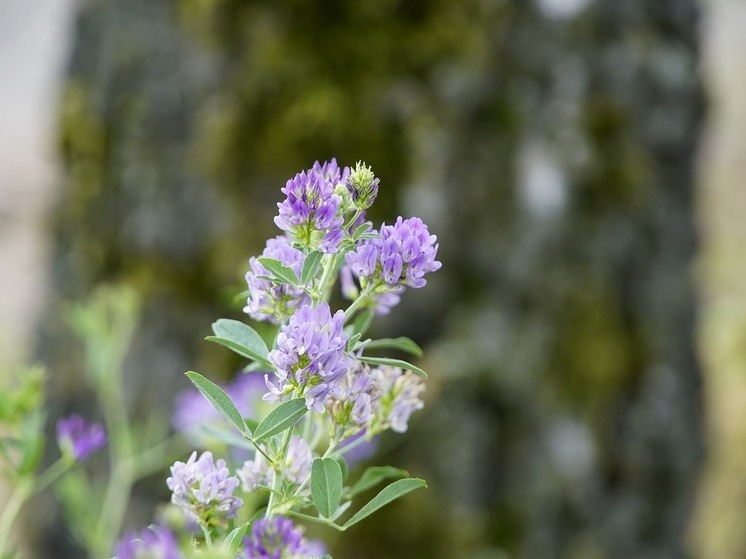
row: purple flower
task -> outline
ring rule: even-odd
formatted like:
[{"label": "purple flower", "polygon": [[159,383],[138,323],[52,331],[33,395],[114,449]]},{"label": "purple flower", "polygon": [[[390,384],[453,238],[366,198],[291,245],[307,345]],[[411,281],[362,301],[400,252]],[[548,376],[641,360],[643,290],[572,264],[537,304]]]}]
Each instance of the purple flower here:
[{"label": "purple flower", "polygon": [[328,183],[333,187],[339,184],[344,184],[347,182],[351,172],[349,167],[339,168],[336,158],[332,158],[332,159],[321,164],[317,160],[314,164],[311,170],[321,175],[327,183]]},{"label": "purple flower", "polygon": [[[310,303],[310,298],[302,289],[285,284],[280,284],[258,277],[270,275],[266,269],[257,258],[252,257],[249,262],[250,270],[246,275],[249,294],[244,311],[257,321],[267,320],[278,325],[285,318],[291,315],[298,306]],[[289,238],[285,236],[279,236],[268,240],[262,256],[278,260],[284,265],[290,267],[300,278],[305,257],[301,251],[293,247]]]},{"label": "purple flower", "polygon": [[312,169],[299,173],[292,179],[288,180],[282,191],[287,198],[278,204],[279,215],[275,217],[275,222],[278,227],[287,232],[303,245],[310,248],[317,248],[327,253],[335,252],[343,237],[343,218],[340,214],[341,197],[334,192],[335,186],[349,175],[349,169],[340,170],[335,159],[323,164],[315,163]]},{"label": "purple flower", "polygon": [[[282,466],[283,477],[292,483],[300,484],[310,475],[313,458],[312,450],[306,440],[296,435],[292,435]],[[274,477],[272,468],[263,455],[257,452],[253,460],[247,460],[237,472],[239,478],[245,491],[250,492],[271,485]]]},{"label": "purple flower", "polygon": [[[213,425],[218,427],[229,426],[225,419],[196,388],[191,388],[182,392],[177,396],[171,422],[175,430],[186,435],[193,444],[201,448],[206,447],[209,442],[215,442],[212,438],[200,432],[199,427],[205,425]],[[239,376],[233,381],[223,387],[243,417],[253,416],[257,402],[261,401],[261,397],[266,390],[262,374],[246,374]]]},{"label": "purple flower", "polygon": [[68,453],[73,456],[76,460],[82,461],[95,451],[105,446],[107,438],[103,425],[96,423],[89,423],[79,415],[72,415],[58,420],[56,427],[56,431],[58,443],[63,453]]},{"label": "purple flower", "polygon": [[172,502],[181,507],[190,518],[205,525],[224,525],[226,519],[235,517],[243,502],[240,498],[233,497],[233,492],[239,484],[238,477],[228,475],[229,471],[224,460],[220,459],[214,462],[211,452],[204,452],[198,459],[196,450],[185,464],[177,460],[171,468],[171,475],[167,480],[167,485],[172,492]]},{"label": "purple flower", "polygon": [[382,283],[391,288],[402,286],[417,288],[423,287],[426,283],[425,274],[441,268],[441,263],[435,259],[438,248],[436,235],[430,235],[427,227],[420,219],[415,217],[404,220],[399,216],[393,225],[382,225],[379,238],[368,239],[355,250],[346,255],[347,263],[358,277]]},{"label": "purple flower", "polygon": [[303,559],[314,553],[325,551],[317,546],[312,548],[303,536],[302,530],[294,525],[290,519],[280,516],[275,516],[269,519],[263,518],[258,520],[253,523],[250,537],[244,539],[245,547],[244,558],[249,559]]},{"label": "purple flower", "polygon": [[327,397],[340,390],[339,384],[350,366],[350,359],[345,352],[348,336],[343,332],[344,312],[340,310],[332,317],[329,305],[324,302],[316,307],[304,306],[299,309],[282,328],[277,338],[277,348],[269,353],[268,359],[276,368],[272,378],[265,374],[265,380],[269,391],[263,398],[268,401],[279,401],[281,397],[294,389],[305,397],[308,408],[323,412],[323,403]]},{"label": "purple flower", "polygon": [[370,371],[380,397],[373,404],[373,416],[371,433],[376,434],[389,428],[396,432],[403,433],[407,431],[409,418],[415,411],[422,409],[424,405],[420,397],[425,388],[424,383],[420,377],[409,371],[405,372],[398,368],[386,366],[381,366]]},{"label": "purple flower", "polygon": [[143,529],[139,534],[132,532],[125,533],[117,545],[115,551],[115,559],[182,559],[183,557],[179,549],[176,539],[168,528],[157,526]]}]

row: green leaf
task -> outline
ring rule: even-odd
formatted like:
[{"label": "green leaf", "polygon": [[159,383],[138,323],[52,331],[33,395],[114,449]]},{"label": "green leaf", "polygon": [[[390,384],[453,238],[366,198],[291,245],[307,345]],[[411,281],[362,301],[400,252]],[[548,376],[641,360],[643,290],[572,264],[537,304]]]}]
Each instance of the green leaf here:
[{"label": "green leaf", "polygon": [[370,515],[391,502],[419,488],[427,487],[425,480],[414,478],[408,478],[396,481],[386,487],[380,492],[354,515],[342,526],[344,530],[359,522]]},{"label": "green leaf", "polygon": [[225,319],[219,319],[211,326],[215,336],[208,336],[206,339],[222,345],[247,358],[258,361],[267,366],[272,366],[267,359],[269,351],[264,341],[258,333],[251,327],[237,320]]},{"label": "green leaf", "polygon": [[412,340],[406,337],[400,337],[396,338],[385,338],[377,340],[371,340],[363,344],[366,349],[375,349],[379,348],[392,349],[397,349],[414,355],[420,357],[423,355],[422,349]]},{"label": "green leaf", "polygon": [[384,358],[365,356],[357,356],[358,360],[369,364],[384,365],[396,367],[408,370],[427,378],[427,374],[422,369],[402,360],[390,358]]},{"label": "green leaf", "polygon": [[308,410],[304,398],[296,398],[281,404],[266,416],[257,426],[253,435],[255,440],[262,440],[282,432],[294,425]]},{"label": "green leaf", "polygon": [[405,477],[409,475],[407,471],[389,466],[376,466],[367,468],[360,478],[348,491],[347,496],[351,498],[375,486],[382,481],[388,479]]},{"label": "green leaf", "polygon": [[347,343],[346,348],[348,352],[352,352],[358,342],[359,342],[361,335],[360,333],[356,333],[350,337],[349,338]]},{"label": "green leaf", "polygon": [[308,285],[309,283],[315,276],[324,253],[315,250],[308,254],[305,258],[301,274],[301,285]]},{"label": "green leaf", "polygon": [[332,456],[332,458],[338,462],[342,471],[343,477],[343,482],[347,480],[349,476],[349,466],[346,459],[340,455]]},{"label": "green leaf", "polygon": [[365,222],[357,227],[352,235],[352,239],[356,241],[365,233],[372,229],[372,224],[369,222]]},{"label": "green leaf", "polygon": [[247,433],[246,425],[240,413],[228,395],[217,385],[196,372],[191,371],[184,374],[189,378],[212,405],[219,412],[235,426],[243,434]]},{"label": "green leaf", "polygon": [[22,440],[22,457],[17,471],[20,476],[23,477],[33,474],[37,468],[41,460],[44,447],[45,439],[43,435],[43,431],[45,416],[40,410],[33,410],[25,419],[21,426]]},{"label": "green leaf", "polygon": [[300,285],[296,272],[289,267],[284,265],[278,260],[265,257],[259,257],[258,259],[261,264],[273,275],[274,279],[282,283],[287,283],[296,286]]},{"label": "green leaf", "polygon": [[343,480],[342,471],[339,464],[334,459],[328,458],[316,458],[312,464],[311,481],[311,487],[313,503],[321,514],[327,518],[331,518],[337,509],[342,495],[343,485]]},{"label": "green leaf", "polygon": [[243,543],[243,539],[250,524],[250,521],[236,528],[230,532],[223,542],[221,547],[225,551],[229,553],[233,556],[238,552],[240,547]]},{"label": "green leaf", "polygon": [[373,319],[374,315],[373,311],[364,311],[366,312],[361,312],[354,322],[353,325],[352,335],[357,334],[364,335],[367,331]]}]

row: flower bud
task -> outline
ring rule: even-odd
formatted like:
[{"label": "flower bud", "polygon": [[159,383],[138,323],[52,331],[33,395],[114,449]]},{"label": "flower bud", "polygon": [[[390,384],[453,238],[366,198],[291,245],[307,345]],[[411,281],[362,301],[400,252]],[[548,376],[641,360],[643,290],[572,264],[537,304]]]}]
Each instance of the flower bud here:
[{"label": "flower bud", "polygon": [[347,188],[357,209],[362,210],[369,208],[375,201],[378,191],[379,180],[374,174],[371,167],[367,166],[364,162],[359,161],[356,165],[355,169],[351,171],[347,183]]}]

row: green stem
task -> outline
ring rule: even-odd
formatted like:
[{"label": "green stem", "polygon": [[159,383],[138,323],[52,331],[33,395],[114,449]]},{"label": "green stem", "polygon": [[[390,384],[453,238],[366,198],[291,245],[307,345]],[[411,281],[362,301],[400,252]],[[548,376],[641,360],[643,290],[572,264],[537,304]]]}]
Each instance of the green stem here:
[{"label": "green stem", "polygon": [[133,446],[126,406],[121,389],[121,382],[102,383],[99,386],[100,399],[103,403],[104,418],[111,441],[109,448],[110,471],[105,492],[91,546],[91,556],[96,558],[104,556],[110,552],[115,538],[120,530],[132,488],[136,478],[135,467],[133,463]]},{"label": "green stem", "polygon": [[212,548],[212,540],[209,527],[204,523],[200,523],[203,533],[205,537],[205,541],[207,545],[208,549]]},{"label": "green stem", "polygon": [[377,286],[377,284],[371,284],[361,291],[357,299],[344,311],[345,317],[345,322],[348,322],[351,317],[352,317],[354,312],[358,310],[361,305],[366,301],[368,297],[374,290]]},{"label": "green stem", "polygon": [[63,456],[48,467],[33,483],[31,494],[35,494],[45,489],[55,481],[75,463],[69,458]]},{"label": "green stem", "polygon": [[32,493],[32,482],[27,481],[19,484],[15,489],[11,495],[0,518],[0,557],[4,556],[11,528],[22,506]]},{"label": "green stem", "polygon": [[280,494],[281,475],[280,471],[284,462],[288,447],[294,430],[294,426],[288,429],[284,434],[281,451],[279,454],[280,459],[278,464],[277,457],[273,463],[273,477],[272,492],[271,492],[265,515],[266,518],[272,518],[273,513],[273,509],[276,505],[277,496]]}]

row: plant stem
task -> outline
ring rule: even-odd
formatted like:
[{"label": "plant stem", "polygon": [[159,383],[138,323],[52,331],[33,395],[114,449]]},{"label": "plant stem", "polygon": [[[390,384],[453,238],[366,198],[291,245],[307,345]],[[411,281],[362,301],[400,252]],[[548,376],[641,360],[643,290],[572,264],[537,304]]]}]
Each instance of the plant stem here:
[{"label": "plant stem", "polygon": [[203,533],[205,537],[205,541],[209,550],[212,546],[212,540],[209,528],[206,524],[202,523],[200,523]]},{"label": "plant stem", "polygon": [[10,532],[15,519],[25,501],[32,495],[31,486],[31,482],[27,481],[19,484],[12,493],[0,518],[0,557],[4,556],[5,551]]},{"label": "plant stem", "polygon": [[[111,441],[109,448],[110,471],[103,502],[101,506],[99,518],[90,547],[92,557],[102,557],[109,553],[115,537],[121,526],[133,484],[136,478],[133,462],[132,436],[129,425],[126,406],[121,389],[121,382],[100,382],[99,387],[99,396],[103,404],[104,418]],[[118,381],[120,375],[116,375]]]},{"label": "plant stem", "polygon": [[280,493],[281,476],[279,470],[283,465],[289,444],[295,427],[291,427],[285,432],[282,444],[281,452],[279,454],[280,460],[278,465],[276,458],[273,464],[273,483],[271,492],[265,515],[266,518],[272,518],[274,508],[277,497]]},{"label": "plant stem", "polygon": [[356,300],[344,311],[345,317],[345,322],[348,322],[351,317],[356,310],[366,301],[368,297],[374,290],[377,286],[376,284],[372,284],[364,288]]},{"label": "plant stem", "polygon": [[45,489],[55,481],[75,463],[66,457],[61,457],[47,468],[47,469],[34,480],[31,490],[30,495],[37,493]]}]

